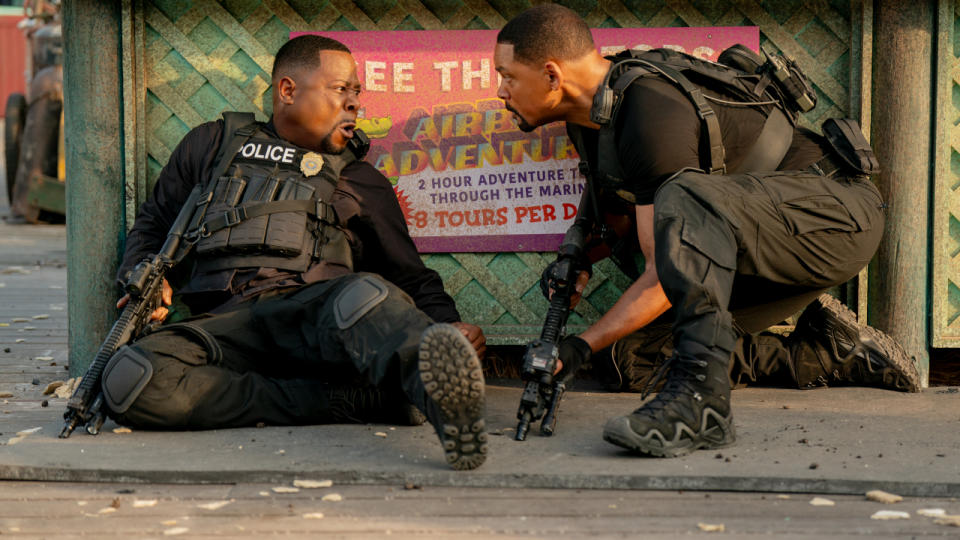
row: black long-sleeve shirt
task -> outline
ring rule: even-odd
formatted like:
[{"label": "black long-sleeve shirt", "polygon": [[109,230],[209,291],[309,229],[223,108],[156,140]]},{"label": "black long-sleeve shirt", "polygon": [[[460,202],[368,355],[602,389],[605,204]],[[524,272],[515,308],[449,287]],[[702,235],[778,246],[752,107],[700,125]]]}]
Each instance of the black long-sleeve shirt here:
[{"label": "black long-sleeve shirt", "polygon": [[[355,161],[343,169],[332,201],[335,206],[338,199],[351,198],[359,205],[359,213],[348,221],[347,226],[354,239],[354,271],[376,273],[395,284],[412,297],[417,307],[438,322],[453,322],[461,320],[454,301],[444,290],[439,274],[424,265],[409,234],[408,228],[392,187],[388,180],[370,164],[362,161]],[[210,177],[223,129],[223,120],[202,124],[189,132],[177,146],[159,176],[152,195],[140,208],[133,227],[128,234],[124,256],[118,272],[118,279],[122,279],[135,264],[158,250],[163,243],[169,229],[194,185]],[[256,269],[237,273],[231,285],[235,292],[252,280],[269,274],[271,282],[287,276],[287,283],[304,283],[303,275],[289,274],[268,269]],[[279,138],[271,121],[260,128],[268,135]]]}]

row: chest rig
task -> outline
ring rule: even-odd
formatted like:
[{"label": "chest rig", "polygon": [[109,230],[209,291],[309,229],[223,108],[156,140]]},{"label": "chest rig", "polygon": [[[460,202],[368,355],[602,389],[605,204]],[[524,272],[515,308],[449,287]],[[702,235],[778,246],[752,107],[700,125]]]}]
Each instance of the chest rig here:
[{"label": "chest rig", "polygon": [[255,121],[252,113],[227,113],[224,117],[223,138],[211,176],[208,180],[193,220],[199,236],[195,249],[196,261],[195,273],[207,273],[230,269],[263,267],[301,273],[320,260],[352,269],[353,263],[345,216],[341,220],[332,203],[332,197],[343,168],[364,156],[368,142],[362,132],[357,131],[346,152],[336,155],[315,153],[298,147],[264,132],[261,123]]},{"label": "chest rig", "polygon": [[[722,53],[716,63],[668,49],[644,51],[627,50],[609,58],[612,64],[594,98],[590,114],[591,121],[599,125],[596,154],[589,153],[581,126],[567,123],[567,132],[581,158],[579,166],[581,172],[606,194],[612,194],[631,204],[636,202],[633,194],[624,187],[626,175],[622,169],[617,151],[615,128],[624,93],[639,78],[656,77],[669,82],[678,88],[691,102],[701,123],[699,149],[701,170],[710,174],[727,174],[726,157],[718,118],[710,102],[732,106],[753,107],[762,111],[767,117],[757,141],[740,164],[738,170],[775,170],[789,148],[799,113],[811,110],[816,104],[816,94],[809,82],[792,60],[779,54],[768,55],[765,62],[745,46],[735,45]],[[708,95],[703,88],[734,96],[733,100]],[[595,164],[587,161],[590,155],[595,155]]]}]

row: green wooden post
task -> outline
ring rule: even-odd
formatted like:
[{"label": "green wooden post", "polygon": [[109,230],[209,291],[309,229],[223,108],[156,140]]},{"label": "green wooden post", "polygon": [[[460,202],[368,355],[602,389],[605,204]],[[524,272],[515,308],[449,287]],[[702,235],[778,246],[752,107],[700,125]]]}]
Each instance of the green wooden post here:
[{"label": "green wooden post", "polygon": [[935,0],[904,2],[898,0],[877,0],[875,9],[872,127],[872,143],[884,169],[878,179],[878,187],[889,206],[885,235],[870,271],[870,323],[895,337],[920,364],[922,380],[926,383],[929,369],[929,318],[928,211],[931,181],[932,145],[933,43],[936,35],[934,22]]},{"label": "green wooden post", "polygon": [[124,230],[124,189],[121,72],[120,61],[120,2],[102,2],[98,0],[72,0],[63,4],[64,70],[64,92],[67,230],[69,363],[71,376],[82,375],[117,315],[114,305],[117,298],[114,274],[120,254],[121,236]]}]

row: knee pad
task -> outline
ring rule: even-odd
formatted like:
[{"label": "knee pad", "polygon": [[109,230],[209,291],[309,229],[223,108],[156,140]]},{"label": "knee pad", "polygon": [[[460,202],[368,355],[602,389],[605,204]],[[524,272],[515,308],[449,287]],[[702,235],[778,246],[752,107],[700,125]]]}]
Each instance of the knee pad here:
[{"label": "knee pad", "polygon": [[101,383],[105,402],[114,413],[121,414],[125,412],[139,395],[153,376],[153,366],[149,359],[137,349],[126,346],[122,346],[108,362],[104,369]]},{"label": "knee pad", "polygon": [[372,276],[366,275],[349,283],[337,296],[334,301],[334,313],[337,324],[340,329],[346,329],[353,325],[371,310],[385,300],[389,294],[389,287],[380,280]]}]

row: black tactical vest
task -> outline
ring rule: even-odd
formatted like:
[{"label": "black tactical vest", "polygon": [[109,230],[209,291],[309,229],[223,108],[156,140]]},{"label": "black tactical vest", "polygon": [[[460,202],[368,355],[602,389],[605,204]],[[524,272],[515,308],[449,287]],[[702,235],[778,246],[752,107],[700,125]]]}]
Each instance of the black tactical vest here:
[{"label": "black tactical vest", "polygon": [[346,223],[351,216],[339,216],[331,203],[334,190],[344,167],[363,156],[365,136],[358,130],[349,149],[338,155],[322,154],[303,149],[281,139],[267,135],[249,113],[224,113],[224,133],[217,159],[194,218],[194,228],[199,234],[194,253],[195,259],[194,276],[241,268],[272,268],[297,273],[305,272],[312,264],[322,261],[352,269],[353,264]]},{"label": "black tactical vest", "polygon": [[625,174],[620,165],[614,131],[623,96],[631,84],[641,78],[654,77],[669,81],[691,101],[701,122],[700,163],[702,171],[712,174],[727,174],[726,158],[718,120],[708,97],[701,88],[721,89],[737,98],[736,105],[756,107],[768,117],[756,143],[742,162],[739,170],[775,170],[789,148],[798,114],[812,109],[816,102],[816,96],[807,80],[791,60],[780,55],[769,56],[764,64],[757,55],[742,45],[735,45],[721,55],[719,64],[667,49],[657,49],[643,52],[630,50],[608,58],[612,64],[593,101],[591,120],[600,125],[595,163],[587,163],[588,154],[580,127],[567,122],[567,132],[581,158],[580,171],[606,194],[613,194],[630,203],[636,203],[633,194],[624,188]]}]

